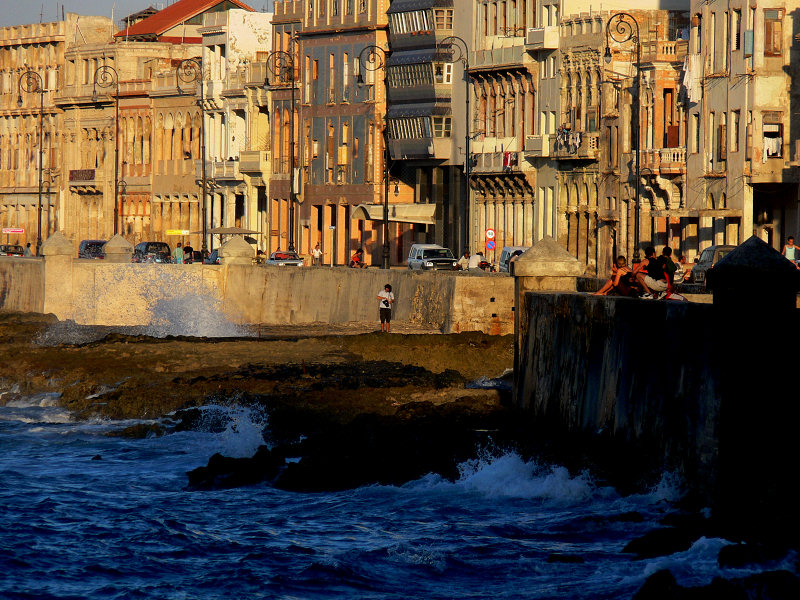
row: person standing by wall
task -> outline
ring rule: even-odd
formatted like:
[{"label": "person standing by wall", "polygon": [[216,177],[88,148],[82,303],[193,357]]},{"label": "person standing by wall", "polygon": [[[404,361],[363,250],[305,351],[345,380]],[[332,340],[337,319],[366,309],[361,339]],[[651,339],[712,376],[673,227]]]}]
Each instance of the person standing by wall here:
[{"label": "person standing by wall", "polygon": [[181,242],[178,242],[176,247],[173,253],[173,262],[176,264],[184,264],[184,254]]},{"label": "person standing by wall", "polygon": [[392,287],[388,282],[382,291],[378,293],[377,298],[379,301],[379,309],[381,325],[381,332],[390,332],[390,325],[393,305],[395,300],[392,291]]},{"label": "person standing by wall", "polygon": [[796,264],[799,259],[800,261],[800,252],[798,252],[798,247],[794,245],[794,240],[793,236],[789,236],[782,250],[782,255],[789,260]]},{"label": "person standing by wall", "polygon": [[24,257],[32,257],[33,255],[32,251],[31,250],[31,244],[29,241],[26,245],[24,252]]},{"label": "person standing by wall", "polygon": [[320,247],[319,241],[315,246],[312,251],[312,262],[313,266],[322,266],[323,253]]}]

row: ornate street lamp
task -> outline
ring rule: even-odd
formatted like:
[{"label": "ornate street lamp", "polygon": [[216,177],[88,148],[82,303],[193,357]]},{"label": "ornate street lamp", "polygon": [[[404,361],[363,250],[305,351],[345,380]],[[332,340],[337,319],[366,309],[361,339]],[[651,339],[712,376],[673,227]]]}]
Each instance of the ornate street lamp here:
[{"label": "ornate street lamp", "polygon": [[464,210],[462,214],[462,235],[467,248],[472,248],[472,240],[470,222],[472,213],[471,206],[471,187],[470,183],[471,167],[470,144],[471,139],[470,132],[470,81],[468,57],[468,47],[466,42],[463,38],[456,36],[447,36],[437,43],[437,50],[442,49],[449,53],[451,62],[461,62],[463,66],[465,89],[465,148],[464,173],[466,189]]},{"label": "ornate street lamp", "polygon": [[21,74],[18,84],[18,98],[17,105],[21,108],[23,103],[22,98],[22,92],[33,93],[39,93],[40,97],[39,126],[39,152],[38,175],[37,235],[36,248],[36,256],[40,255],[41,242],[42,193],[43,181],[43,101],[45,89],[43,80],[41,76],[37,71],[29,70]]},{"label": "ornate street lamp", "polygon": [[205,107],[203,68],[202,57],[183,59],[176,68],[176,87],[180,95],[184,93],[180,86],[180,82],[188,83],[199,82],[200,96],[199,104],[201,115],[200,149],[201,159],[201,176],[200,183],[202,192],[201,213],[201,228],[202,232],[201,251],[205,257],[208,251],[207,240],[207,197],[208,185],[206,179]]},{"label": "ornate street lamp", "polygon": [[115,87],[115,131],[114,135],[115,141],[114,168],[114,235],[118,234],[120,230],[119,223],[119,115],[119,79],[117,71],[111,66],[107,65],[103,65],[98,67],[94,74],[94,83],[92,101],[96,103],[98,99],[97,92],[97,87],[106,88]]},{"label": "ornate street lamp", "polygon": [[607,65],[612,59],[610,47],[610,41],[612,40],[618,43],[633,42],[636,49],[636,77],[634,88],[636,100],[633,106],[633,123],[636,129],[636,145],[634,158],[635,162],[635,173],[634,236],[634,243],[633,262],[638,261],[640,257],[639,241],[640,195],[640,181],[641,177],[640,160],[641,134],[640,120],[641,104],[640,84],[641,74],[641,47],[638,22],[631,14],[622,12],[612,15],[606,23],[606,44],[604,58]]},{"label": "ornate street lamp", "polygon": [[[295,206],[297,202],[295,184],[295,109],[296,105],[295,94],[296,84],[295,57],[293,53],[281,50],[277,50],[270,53],[266,63],[268,72],[281,83],[288,82],[290,86],[291,97],[290,102],[290,185],[289,212],[289,230],[288,251],[295,251]],[[297,38],[291,37],[292,43],[297,44]],[[265,87],[269,84],[265,80]]]},{"label": "ornate street lamp", "polygon": [[[384,195],[383,218],[383,246],[382,269],[389,269],[389,258],[390,254],[389,239],[389,185],[391,164],[390,159],[388,121],[384,118],[383,136],[384,140]],[[385,97],[388,102],[388,80],[385,75],[389,53],[378,45],[368,45],[359,53],[359,67],[358,81],[362,86],[364,82],[362,74],[363,69],[373,72],[384,69],[384,77]]]}]

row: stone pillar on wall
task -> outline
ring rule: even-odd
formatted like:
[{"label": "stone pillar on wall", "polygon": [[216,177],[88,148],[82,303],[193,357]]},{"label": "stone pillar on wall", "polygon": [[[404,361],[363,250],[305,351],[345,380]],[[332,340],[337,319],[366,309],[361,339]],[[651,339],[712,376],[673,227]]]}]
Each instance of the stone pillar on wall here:
[{"label": "stone pillar on wall", "polygon": [[715,362],[719,380],[718,461],[714,515],[743,536],[777,536],[780,543],[795,540],[800,533],[800,515],[797,510],[793,478],[786,478],[786,466],[800,461],[800,445],[796,433],[800,412],[793,375],[796,370],[796,340],[798,329],[797,293],[800,288],[800,271],[765,242],[753,236],[717,263],[708,275],[707,285],[713,290],[713,327],[714,353],[708,358]]},{"label": "stone pillar on wall", "polygon": [[536,291],[575,291],[577,287],[577,278],[583,274],[584,266],[559,245],[553,237],[545,236],[516,259],[513,264],[513,275],[515,279],[515,322],[514,326],[515,340],[515,356],[514,360],[515,388],[517,375],[520,371],[519,360],[523,339],[529,333],[529,317],[525,300],[527,292]]},{"label": "stone pillar on wall", "polygon": [[254,256],[253,248],[239,235],[234,235],[219,248],[220,265],[231,265],[252,264],[252,260]]},{"label": "stone pillar on wall", "polygon": [[73,317],[73,281],[72,270],[75,251],[72,242],[65,237],[61,232],[56,232],[42,243],[41,252],[44,259],[44,313],[54,313],[61,321]]},{"label": "stone pillar on wall", "polygon": [[122,236],[118,234],[114,236],[104,245],[103,250],[105,257],[105,261],[109,263],[130,263],[133,250],[133,245]]}]

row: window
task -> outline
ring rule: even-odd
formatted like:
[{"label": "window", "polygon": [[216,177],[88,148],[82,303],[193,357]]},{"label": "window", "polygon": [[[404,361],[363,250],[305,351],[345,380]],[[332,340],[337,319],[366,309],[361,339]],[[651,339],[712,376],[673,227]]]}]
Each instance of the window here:
[{"label": "window", "polygon": [[700,139],[700,126],[699,113],[693,113],[691,116],[691,130],[690,134],[691,138],[691,153],[696,153],[699,151]]},{"label": "window", "polygon": [[731,24],[731,51],[737,51],[741,49],[741,21],[742,17],[741,10],[735,9],[732,11]]},{"label": "window", "polygon": [[436,137],[441,138],[445,137],[449,138],[451,135],[451,117],[432,117],[433,125],[433,136]]},{"label": "window", "polygon": [[765,112],[763,115],[763,155],[765,160],[769,158],[781,158],[783,154],[783,132],[782,113],[778,112]]},{"label": "window", "polygon": [[721,122],[718,127],[717,144],[717,157],[718,161],[727,161],[727,134],[726,113],[721,113]]},{"label": "window", "polygon": [[327,97],[329,105],[335,103],[335,56],[332,52],[329,56],[329,72],[328,93]]},{"label": "window", "polygon": [[348,52],[343,54],[342,73],[342,101],[345,102],[349,101],[350,82],[349,69],[349,56]]},{"label": "window", "polygon": [[693,49],[693,53],[697,54],[701,53],[702,49],[702,16],[699,12],[693,16],[692,21],[692,30],[693,34],[692,37],[694,42]]},{"label": "window", "polygon": [[434,9],[434,21],[436,30],[449,29],[453,29],[453,9]]},{"label": "window", "polygon": [[782,25],[783,13],[783,9],[764,9],[764,52],[765,56],[779,56],[782,54],[783,40],[783,29]]},{"label": "window", "polygon": [[334,16],[338,16],[339,12],[339,0],[331,0],[331,15]]},{"label": "window", "polygon": [[452,73],[453,63],[434,63],[434,81],[438,84],[452,84]]},{"label": "window", "polygon": [[739,139],[740,117],[740,111],[731,111],[731,133],[730,148],[731,152],[739,152]]}]

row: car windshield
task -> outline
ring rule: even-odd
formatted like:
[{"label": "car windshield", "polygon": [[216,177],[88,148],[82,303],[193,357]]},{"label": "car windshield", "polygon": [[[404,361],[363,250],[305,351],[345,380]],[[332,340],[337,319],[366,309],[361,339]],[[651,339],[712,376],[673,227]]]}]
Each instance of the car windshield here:
[{"label": "car windshield", "polygon": [[436,258],[445,259],[452,259],[453,256],[450,250],[445,248],[440,249],[428,249],[423,252],[423,258],[428,259]]},{"label": "car windshield", "polygon": [[275,252],[269,257],[273,260],[285,260],[290,259],[299,260],[299,256],[294,252],[280,251],[282,252]]},{"label": "car windshield", "polygon": [[22,246],[14,245],[8,245],[4,247],[7,252],[23,252],[23,250]]},{"label": "car windshield", "polygon": [[99,252],[103,249],[104,242],[90,242],[92,243],[87,243],[84,249],[85,252]]},{"label": "car windshield", "polygon": [[145,251],[155,253],[170,253],[169,248],[166,244],[160,243],[151,243],[153,244],[148,244]]}]

